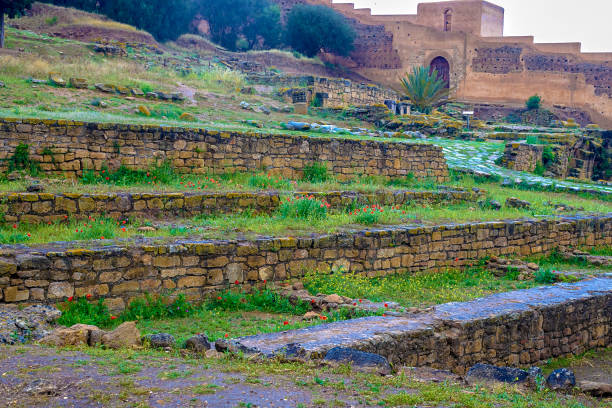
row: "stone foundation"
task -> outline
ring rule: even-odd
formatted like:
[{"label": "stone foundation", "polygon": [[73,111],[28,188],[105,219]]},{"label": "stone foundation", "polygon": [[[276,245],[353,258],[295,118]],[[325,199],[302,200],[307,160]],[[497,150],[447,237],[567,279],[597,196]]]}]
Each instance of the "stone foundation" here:
[{"label": "stone foundation", "polygon": [[490,255],[528,255],[546,253],[557,247],[583,246],[588,247],[612,245],[612,215],[597,217],[582,217],[486,222],[426,227],[414,226],[397,226],[300,238],[262,238],[254,240],[212,241],[180,240],[172,242],[160,242],[152,239],[110,243],[106,246],[90,243],[80,248],[77,243],[64,244],[58,243],[35,247],[5,246],[0,249],[0,302],[56,302],[72,295],[81,296],[88,294],[106,297],[111,308],[121,310],[130,299],[145,292],[158,293],[167,290],[176,290],[196,301],[208,293],[226,288],[236,282],[250,286],[266,281],[278,281],[301,276],[306,272],[316,270],[322,273],[339,268],[372,276],[428,270],[433,273],[447,268],[464,266]]},{"label": "stone foundation", "polygon": [[612,345],[612,279],[600,278],[569,284],[563,284],[498,294],[468,302],[444,304],[434,307],[432,312],[403,317],[370,317],[339,322],[280,333],[264,334],[236,339],[230,343],[233,348],[251,353],[260,352],[268,356],[284,354],[291,349],[291,356],[322,358],[328,350],[334,347],[347,347],[383,355],[394,365],[425,366],[450,370],[462,375],[477,362],[503,366],[529,366],[554,357],[583,353],[587,350]]},{"label": "stone foundation", "polygon": [[335,209],[343,209],[355,202],[360,204],[403,205],[414,203],[456,203],[478,200],[480,194],[464,191],[380,191],[369,193],[362,193],[345,191],[280,193],[276,192],[258,191],[254,192],[157,193],[94,193],[90,194],[72,193],[59,194],[41,193],[0,193],[0,211],[6,222],[19,222],[34,223],[63,220],[66,215],[81,218],[104,215],[117,219],[133,216],[147,218],[188,217],[204,214],[232,214],[249,210],[257,214],[269,214],[277,210],[282,200],[286,197],[310,195],[327,202]]},{"label": "stone foundation", "polygon": [[0,139],[4,142],[0,147],[0,160],[12,156],[20,143],[31,145],[31,159],[40,162],[41,169],[47,173],[76,177],[86,169],[100,170],[105,165],[114,168],[124,165],[130,168],[143,169],[167,160],[178,171],[183,173],[212,174],[235,172],[265,171],[291,178],[301,178],[304,167],[317,163],[326,163],[330,171],[340,180],[347,180],[357,176],[403,177],[410,173],[419,178],[431,177],[441,182],[448,179],[448,168],[441,148],[433,145],[379,141],[352,140],[345,138],[308,137],[285,135],[267,135],[254,133],[224,132],[203,129],[103,123],[89,123],[61,120],[18,119],[0,118]]},{"label": "stone foundation", "polygon": [[502,165],[507,168],[519,171],[532,172],[534,171],[538,162],[542,163],[543,145],[535,145],[522,142],[514,142],[506,144],[506,145],[502,161]]}]

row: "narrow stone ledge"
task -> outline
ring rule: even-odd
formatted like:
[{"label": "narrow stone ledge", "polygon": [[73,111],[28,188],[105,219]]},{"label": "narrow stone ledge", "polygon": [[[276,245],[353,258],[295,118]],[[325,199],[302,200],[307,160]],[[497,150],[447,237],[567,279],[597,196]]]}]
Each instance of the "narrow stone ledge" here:
[{"label": "narrow stone ledge", "polygon": [[463,374],[476,363],[512,366],[529,365],[554,357],[581,353],[592,348],[609,346],[612,342],[612,278],[605,277],[568,284],[561,284],[497,294],[468,302],[444,304],[434,307],[432,312],[405,317],[368,317],[277,333],[262,334],[231,340],[234,349],[271,356],[288,354],[308,358],[321,358],[333,347],[346,347],[379,354],[387,358],[391,363],[413,366],[430,366]]}]

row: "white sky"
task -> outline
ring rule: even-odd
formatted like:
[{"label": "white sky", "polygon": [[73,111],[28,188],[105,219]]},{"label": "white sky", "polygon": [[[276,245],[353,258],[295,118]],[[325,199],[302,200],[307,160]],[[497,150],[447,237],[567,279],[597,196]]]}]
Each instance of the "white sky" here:
[{"label": "white sky", "polygon": [[[612,0],[487,0],[505,8],[505,26],[504,35],[535,35],[535,42],[582,42],[582,50],[586,52],[612,52]],[[374,14],[416,14],[418,3],[431,2],[435,0],[333,0],[338,3],[355,3],[357,7],[367,7],[372,8]]]}]

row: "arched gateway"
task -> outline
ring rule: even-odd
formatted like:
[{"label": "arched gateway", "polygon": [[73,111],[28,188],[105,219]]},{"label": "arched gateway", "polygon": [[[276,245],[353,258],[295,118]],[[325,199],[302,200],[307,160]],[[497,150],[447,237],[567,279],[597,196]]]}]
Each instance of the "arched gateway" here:
[{"label": "arched gateway", "polygon": [[444,80],[446,88],[450,88],[450,65],[448,61],[444,57],[438,56],[431,61],[430,68],[430,72],[436,70],[438,74],[438,78],[440,78]]}]

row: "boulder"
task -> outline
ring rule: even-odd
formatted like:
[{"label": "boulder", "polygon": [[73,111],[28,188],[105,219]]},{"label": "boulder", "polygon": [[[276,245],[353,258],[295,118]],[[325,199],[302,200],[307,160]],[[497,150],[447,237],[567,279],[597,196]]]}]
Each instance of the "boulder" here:
[{"label": "boulder", "polygon": [[205,352],[205,356],[206,358],[215,359],[223,358],[224,354],[214,349],[210,349]]},{"label": "boulder", "polygon": [[102,92],[109,93],[114,93],[115,91],[115,86],[107,84],[96,83],[94,86],[96,89]]},{"label": "boulder", "polygon": [[180,92],[176,92],[171,94],[170,95],[172,100],[176,102],[182,102],[185,100],[185,96],[181,93]]},{"label": "boulder", "polygon": [[511,208],[528,209],[531,207],[531,203],[527,201],[521,200],[517,198],[513,197],[508,197],[510,198],[507,198],[505,203],[507,207]]},{"label": "boulder", "polygon": [[193,350],[199,353],[204,352],[213,348],[213,343],[210,342],[206,335],[202,334],[196,334],[187,340],[185,344],[185,348]]},{"label": "boulder", "polygon": [[500,210],[502,207],[501,203],[499,201],[495,200],[491,200],[489,203],[492,209],[495,210]]},{"label": "boulder", "polygon": [[90,333],[94,331],[101,331],[98,327],[90,325],[78,324],[68,328],[62,327],[54,330],[48,335],[38,341],[41,344],[59,347],[89,345]]},{"label": "boulder", "polygon": [[517,383],[524,383],[528,381],[529,377],[529,372],[521,369],[509,367],[499,367],[487,364],[479,363],[469,369],[469,370],[465,377],[466,382],[471,385],[476,383],[485,382],[496,382],[516,384]]},{"label": "boulder", "polygon": [[158,99],[168,101],[172,100],[172,95],[170,94],[159,91],[157,93],[156,91],[157,97]]},{"label": "boulder", "polygon": [[344,298],[336,294],[330,294],[323,299],[325,303],[343,304],[344,302]]},{"label": "boulder", "polygon": [[608,397],[612,396],[612,384],[606,383],[587,381],[579,381],[578,386],[582,392],[590,394],[599,397]]},{"label": "boulder", "polygon": [[322,315],[319,314],[313,311],[310,311],[306,313],[302,316],[303,320],[318,320],[322,318]]},{"label": "boulder", "polygon": [[576,381],[574,373],[570,370],[565,368],[561,368],[553,371],[547,378],[547,383],[548,387],[552,390],[570,390],[576,385]]},{"label": "boulder", "polygon": [[138,111],[143,115],[149,117],[151,116],[151,112],[150,112],[149,108],[143,105],[139,105],[138,107]]},{"label": "boulder", "polygon": [[184,121],[194,122],[198,119],[192,114],[187,112],[185,112],[180,115],[180,119]]},{"label": "boulder", "polygon": [[141,345],[141,336],[139,331],[136,327],[135,322],[125,322],[112,331],[102,336],[102,344],[109,348],[115,349],[131,347]]},{"label": "boulder", "polygon": [[259,111],[264,114],[266,115],[270,115],[271,113],[271,111],[267,106],[263,105],[259,107]]},{"label": "boulder", "polygon": [[39,182],[35,182],[27,186],[26,190],[28,191],[26,192],[43,192],[44,190],[44,189],[43,185]]},{"label": "boulder", "polygon": [[62,78],[60,74],[55,72],[51,72],[50,74],[49,72],[49,81],[52,85],[61,87],[65,87],[66,85],[66,81]]},{"label": "boulder", "polygon": [[137,88],[131,88],[131,91],[132,95],[137,96],[144,96],[144,92],[141,89]]},{"label": "boulder", "polygon": [[126,95],[130,94],[130,89],[126,87],[122,86],[117,86],[116,89],[117,92],[122,95]]},{"label": "boulder", "polygon": [[4,88],[5,87],[5,83],[1,81],[0,82],[0,88]]},{"label": "boulder", "polygon": [[296,130],[305,131],[310,129],[310,124],[302,122],[297,122],[291,121],[287,123],[285,127],[290,130]]},{"label": "boulder", "polygon": [[158,98],[158,94],[155,92],[147,92],[146,94],[146,98],[152,99],[156,99]]},{"label": "boulder", "polygon": [[382,375],[387,375],[391,373],[391,366],[386,358],[377,354],[369,353],[348,348],[336,347],[330,349],[325,356],[324,361],[339,364],[351,364],[351,367],[359,371],[375,371]]},{"label": "boulder", "polygon": [[70,78],[69,81],[71,87],[78,89],[85,89],[88,87],[88,83],[86,79],[80,78]]},{"label": "boulder", "polygon": [[170,348],[174,346],[176,341],[174,337],[170,334],[166,333],[159,333],[155,334],[148,334],[142,338],[143,343],[147,343],[153,348]]}]

